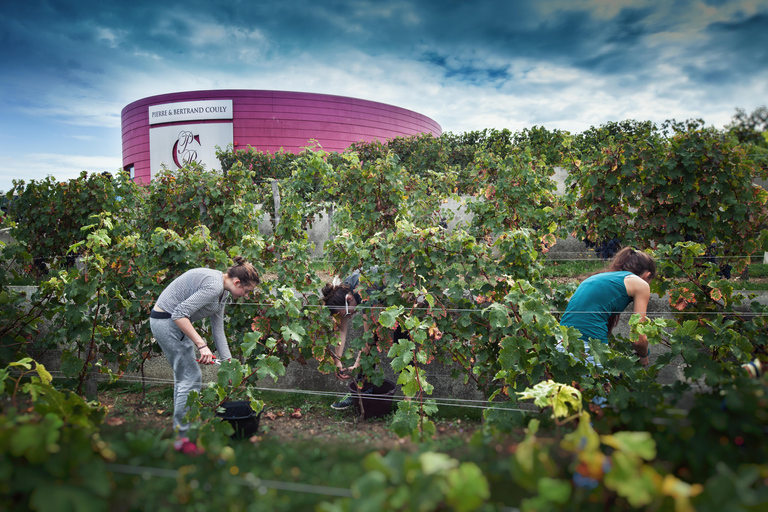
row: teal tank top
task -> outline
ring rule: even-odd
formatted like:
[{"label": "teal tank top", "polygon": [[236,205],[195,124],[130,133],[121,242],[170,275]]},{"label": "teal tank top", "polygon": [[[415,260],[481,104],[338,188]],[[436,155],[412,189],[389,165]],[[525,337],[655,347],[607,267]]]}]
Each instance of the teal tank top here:
[{"label": "teal tank top", "polygon": [[607,344],[608,340],[608,319],[613,313],[622,313],[633,299],[627,294],[624,282],[625,277],[633,274],[627,271],[601,273],[591,276],[581,283],[571,298],[559,324],[577,328],[581,333],[584,341],[590,338],[598,339]]}]

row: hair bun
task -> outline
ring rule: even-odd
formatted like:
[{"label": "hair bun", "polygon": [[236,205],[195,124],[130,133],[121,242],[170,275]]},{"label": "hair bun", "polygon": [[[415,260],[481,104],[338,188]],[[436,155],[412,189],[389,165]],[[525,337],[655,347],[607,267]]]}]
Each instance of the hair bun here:
[{"label": "hair bun", "polygon": [[240,256],[237,256],[233,258],[233,262],[237,265],[239,266],[245,263],[245,262],[244,258]]},{"label": "hair bun", "polygon": [[335,288],[331,283],[326,283],[321,292],[323,295],[323,301],[327,300],[333,292]]}]

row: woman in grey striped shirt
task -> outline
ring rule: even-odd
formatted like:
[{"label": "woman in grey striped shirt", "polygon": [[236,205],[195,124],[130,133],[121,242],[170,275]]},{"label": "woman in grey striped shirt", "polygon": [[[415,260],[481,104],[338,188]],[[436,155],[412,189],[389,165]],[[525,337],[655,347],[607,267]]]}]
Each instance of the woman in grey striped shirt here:
[{"label": "woman in grey striped shirt", "polygon": [[[207,343],[193,326],[193,322],[210,317],[212,334],[220,360],[230,360],[231,356],[223,327],[224,310],[230,296],[236,299],[248,295],[259,282],[259,277],[253,266],[239,256],[233,259],[235,264],[225,272],[206,268],[198,268],[190,270],[173,280],[161,294],[150,314],[150,325],[153,334],[174,372],[174,410],[173,423],[179,439],[177,449],[189,441],[184,436],[189,426],[182,420],[187,411],[186,403],[189,392],[193,390],[200,391],[202,384],[202,374],[197,362],[210,365],[215,359]],[[199,350],[200,358],[195,359],[195,347]],[[186,444],[183,449],[188,452]]]}]

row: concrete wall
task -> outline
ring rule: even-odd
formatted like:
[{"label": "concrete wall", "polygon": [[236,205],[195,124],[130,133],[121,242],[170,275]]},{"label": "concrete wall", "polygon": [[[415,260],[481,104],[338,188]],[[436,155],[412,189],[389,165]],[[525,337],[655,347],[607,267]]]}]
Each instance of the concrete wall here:
[{"label": "concrete wall", "polygon": [[[587,248],[584,242],[570,236],[565,239],[559,239],[546,255],[547,258],[554,259],[599,258],[593,250]],[[332,219],[326,210],[322,215],[316,216],[311,229],[307,231],[309,239],[314,245],[312,259],[320,259],[324,257],[323,245],[330,239],[332,227]],[[448,230],[452,231],[458,227],[466,227],[471,223],[473,215],[467,210],[467,202],[475,199],[470,196],[465,196],[458,201],[451,199],[441,205],[441,209],[453,212],[453,218],[448,224]],[[259,225],[259,230],[261,234],[266,236],[272,233],[274,209],[273,205],[256,205],[260,209],[266,209],[270,214],[264,215]]]},{"label": "concrete wall", "polygon": [[[546,255],[547,259],[558,259],[565,260],[570,259],[599,258],[595,251],[587,248],[584,242],[570,236],[564,239],[559,239]],[[448,225],[448,230],[453,230],[460,226],[466,226],[470,224],[473,216],[467,209],[466,204],[474,200],[482,200],[471,196],[462,196],[458,202],[452,199],[441,205],[441,209],[453,212],[454,217]],[[308,233],[310,241],[315,245],[312,257],[318,259],[323,257],[323,244],[329,239],[332,227],[332,220],[327,214],[320,217],[316,217],[316,221]],[[555,173],[553,177],[557,185],[558,192],[562,195],[565,191],[565,180],[567,176],[565,169],[555,167]],[[260,225],[260,232],[265,235],[272,232],[272,221],[266,215]],[[768,189],[768,181],[756,179],[755,185]],[[768,252],[764,252],[763,263],[768,263]],[[274,215],[274,208],[268,204],[267,209]]]}]

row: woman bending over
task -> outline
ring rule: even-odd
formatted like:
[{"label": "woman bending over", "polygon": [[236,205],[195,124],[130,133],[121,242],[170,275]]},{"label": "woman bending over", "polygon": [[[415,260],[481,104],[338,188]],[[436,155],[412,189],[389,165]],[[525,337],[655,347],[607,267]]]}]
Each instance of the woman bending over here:
[{"label": "woman bending over", "polygon": [[[215,359],[208,344],[196,330],[193,323],[204,318],[210,318],[211,329],[220,360],[230,360],[231,356],[224,330],[224,310],[231,297],[236,299],[248,295],[259,282],[259,277],[253,266],[239,256],[233,259],[235,264],[224,272],[206,268],[191,269],[172,281],[160,295],[150,314],[150,326],[153,334],[173,370],[174,378],[174,406],[173,425],[179,439],[188,442],[184,436],[189,426],[182,420],[187,411],[186,403],[188,394],[193,390],[200,391],[202,384],[202,373],[197,363],[210,364]],[[195,356],[195,349],[199,350],[199,361]]]},{"label": "woman bending over", "polygon": [[[570,300],[560,322],[561,325],[575,327],[581,332],[587,353],[589,353],[587,340],[591,338],[597,339],[607,344],[609,336],[619,320],[619,316],[629,304],[633,302],[633,312],[645,319],[650,296],[649,282],[656,276],[656,266],[652,256],[628,247],[621,250],[614,257],[607,270],[592,275],[582,282]],[[641,335],[632,345],[635,352],[644,366],[648,366],[648,343],[646,337]]]}]

